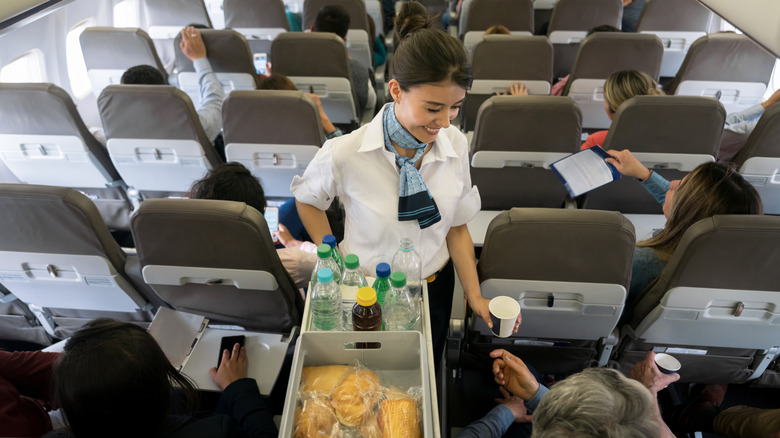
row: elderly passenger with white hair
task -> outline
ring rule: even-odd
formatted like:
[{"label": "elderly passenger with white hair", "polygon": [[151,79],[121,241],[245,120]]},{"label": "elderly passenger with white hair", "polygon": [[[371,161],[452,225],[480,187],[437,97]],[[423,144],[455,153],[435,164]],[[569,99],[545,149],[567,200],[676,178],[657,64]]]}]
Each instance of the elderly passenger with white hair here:
[{"label": "elderly passenger with white hair", "polygon": [[[459,438],[501,436],[513,422],[533,422],[532,438],[562,437],[595,438],[611,437],[630,438],[656,437],[661,438],[674,438],[673,434],[662,420],[657,402],[657,393],[671,383],[679,379],[679,374],[662,374],[654,362],[654,352],[649,352],[644,360],[636,364],[630,374],[630,379],[615,370],[603,368],[591,368],[567,378],[550,389],[538,383],[523,361],[505,350],[497,349],[489,355],[494,358],[493,369],[495,381],[514,396],[490,411],[486,416],[470,425],[459,434]],[[534,411],[530,416],[526,411]]]}]

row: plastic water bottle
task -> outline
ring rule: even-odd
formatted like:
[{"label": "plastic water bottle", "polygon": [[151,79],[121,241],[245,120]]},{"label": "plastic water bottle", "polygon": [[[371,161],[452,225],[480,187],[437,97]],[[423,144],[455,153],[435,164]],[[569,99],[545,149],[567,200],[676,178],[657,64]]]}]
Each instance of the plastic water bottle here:
[{"label": "plastic water bottle", "polygon": [[332,250],[331,256],[336,262],[339,268],[340,272],[344,272],[345,268],[345,264],[344,260],[337,247],[337,244],[335,236],[331,234],[328,234],[323,237],[322,243],[330,246]]},{"label": "plastic water bottle", "polygon": [[385,330],[390,331],[416,330],[419,318],[419,311],[406,286],[406,280],[405,275],[401,272],[394,272],[390,277],[391,288],[386,297],[383,308],[383,313]]},{"label": "plastic water bottle", "polygon": [[345,269],[342,275],[340,286],[344,313],[344,327],[352,327],[352,308],[356,301],[357,293],[360,288],[368,286],[368,282],[359,267],[359,259],[357,255],[353,254],[348,254],[345,259]]},{"label": "plastic water bottle", "polygon": [[391,264],[393,272],[401,272],[405,274],[407,286],[409,292],[413,298],[418,299],[422,297],[421,274],[421,259],[415,250],[411,239],[403,238],[398,251],[395,255]]},{"label": "plastic water bottle", "polygon": [[313,330],[322,331],[328,331],[341,330],[342,326],[342,318],[341,314],[342,310],[341,294],[338,285],[334,280],[332,270],[328,268],[323,268],[318,271],[318,281],[311,293],[311,300],[312,322]]},{"label": "plastic water bottle", "polygon": [[389,264],[385,263],[381,263],[377,265],[376,272],[376,279],[372,286],[375,290],[377,295],[377,301],[382,307],[384,304],[385,297],[390,288],[389,278],[391,273],[391,268]]},{"label": "plastic water bottle", "polygon": [[330,246],[326,244],[322,244],[317,247],[318,258],[313,271],[311,281],[311,289],[317,284],[319,270],[326,267],[332,271],[332,278],[337,284],[340,280],[341,276],[341,271],[336,263],[331,256],[332,250]]}]

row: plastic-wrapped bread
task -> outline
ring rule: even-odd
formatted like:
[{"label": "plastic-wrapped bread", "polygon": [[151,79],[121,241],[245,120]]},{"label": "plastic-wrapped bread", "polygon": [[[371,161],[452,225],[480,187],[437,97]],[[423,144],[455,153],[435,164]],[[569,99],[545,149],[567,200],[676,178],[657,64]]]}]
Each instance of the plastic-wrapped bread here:
[{"label": "plastic-wrapped bread", "polygon": [[341,424],[350,427],[360,427],[374,411],[381,395],[381,390],[379,378],[375,373],[369,370],[363,369],[348,375],[343,380],[332,392],[332,401],[336,415]]},{"label": "plastic-wrapped bread", "polygon": [[327,366],[311,366],[302,368],[302,384],[301,391],[312,394],[326,397],[330,395],[343,376],[354,371],[354,367],[345,365],[331,365]]},{"label": "plastic-wrapped bread", "polygon": [[395,400],[386,400],[382,401],[380,407],[379,422],[383,438],[420,438],[420,433],[417,404],[415,400],[411,399],[397,399]]},{"label": "plastic-wrapped bread", "polygon": [[295,420],[294,438],[329,438],[338,435],[340,427],[337,419],[333,410],[327,402],[317,399],[303,401],[303,408],[297,414]]}]

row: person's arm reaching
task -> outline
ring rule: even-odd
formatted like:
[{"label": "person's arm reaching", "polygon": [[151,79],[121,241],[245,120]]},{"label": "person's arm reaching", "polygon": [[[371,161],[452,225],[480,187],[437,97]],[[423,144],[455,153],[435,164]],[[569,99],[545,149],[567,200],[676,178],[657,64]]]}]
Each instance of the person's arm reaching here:
[{"label": "person's arm reaching", "polygon": [[302,203],[296,200],[296,206],[300,218],[307,232],[315,244],[321,244],[324,236],[332,233],[325,211],[318,209],[318,208],[308,204]]},{"label": "person's arm reaching", "polygon": [[655,410],[653,414],[662,426],[662,438],[674,438],[674,435],[662,419],[657,400],[657,393],[670,384],[680,379],[680,377],[678,373],[665,374],[660,371],[654,361],[655,353],[651,351],[648,351],[644,360],[637,362],[630,372],[629,377],[643,384],[651,393],[653,397]]},{"label": "person's arm reaching", "polygon": [[193,66],[198,76],[200,95],[200,104],[197,109],[201,123],[208,138],[211,142],[218,136],[222,128],[222,117],[221,110],[223,101],[225,97],[224,89],[213,71],[210,63],[207,58],[207,51],[199,29],[190,26],[183,29],[180,46],[184,55],[193,62]]},{"label": "person's arm reaching", "polygon": [[655,198],[658,203],[664,204],[665,200],[665,196],[670,187],[670,183],[656,172],[653,172],[641,163],[628,149],[619,151],[615,150],[605,151],[611,156],[604,161],[613,165],[622,175],[637,178],[645,189]]}]

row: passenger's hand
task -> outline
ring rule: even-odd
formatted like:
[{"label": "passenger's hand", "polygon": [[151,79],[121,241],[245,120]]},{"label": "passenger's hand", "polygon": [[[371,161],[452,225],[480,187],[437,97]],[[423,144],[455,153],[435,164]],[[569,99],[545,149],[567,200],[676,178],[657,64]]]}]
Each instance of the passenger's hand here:
[{"label": "passenger's hand", "polygon": [[247,378],[248,361],[245,348],[236,343],[233,348],[230,354],[226,348],[223,352],[219,368],[213,367],[209,370],[211,378],[218,387],[223,390],[232,383],[243,378]]},{"label": "passenger's hand", "polygon": [[522,83],[521,83],[516,82],[511,85],[509,92],[509,94],[514,96],[521,95],[528,95],[527,87]]},{"label": "passenger's hand", "polygon": [[324,110],[320,98],[316,94],[312,93],[307,93],[316,103],[321,121],[321,124],[326,134],[330,134],[332,132],[336,130],[336,128],[329,119]]},{"label": "passenger's hand", "polygon": [[680,379],[679,373],[664,374],[660,371],[654,361],[655,353],[651,351],[648,351],[644,360],[636,363],[630,372],[629,377],[641,383],[646,387],[655,395],[670,384]]},{"label": "passenger's hand", "polygon": [[623,175],[637,178],[643,181],[648,179],[651,175],[651,171],[640,162],[629,150],[626,149],[621,151],[613,150],[605,151],[611,156],[605,160],[605,161],[615,166],[618,171]]},{"label": "passenger's hand", "polygon": [[201,58],[205,58],[207,54],[206,48],[202,38],[200,30],[191,26],[187,26],[181,32],[181,36],[180,47],[184,55],[191,61]]},{"label": "passenger's hand", "polygon": [[515,423],[530,423],[532,420],[532,415],[529,415],[523,401],[520,397],[512,395],[501,385],[499,389],[504,399],[499,398],[493,399],[498,403],[505,405],[513,414]]},{"label": "passenger's hand", "polygon": [[525,401],[530,400],[538,391],[540,385],[522,360],[503,349],[492,350],[490,355],[494,360],[492,369],[496,383],[504,387],[512,393]]},{"label": "passenger's hand", "polygon": [[297,248],[301,246],[302,242],[299,240],[294,239],[294,238],[288,230],[283,224],[279,223],[278,230],[275,235],[279,242],[287,248]]}]

